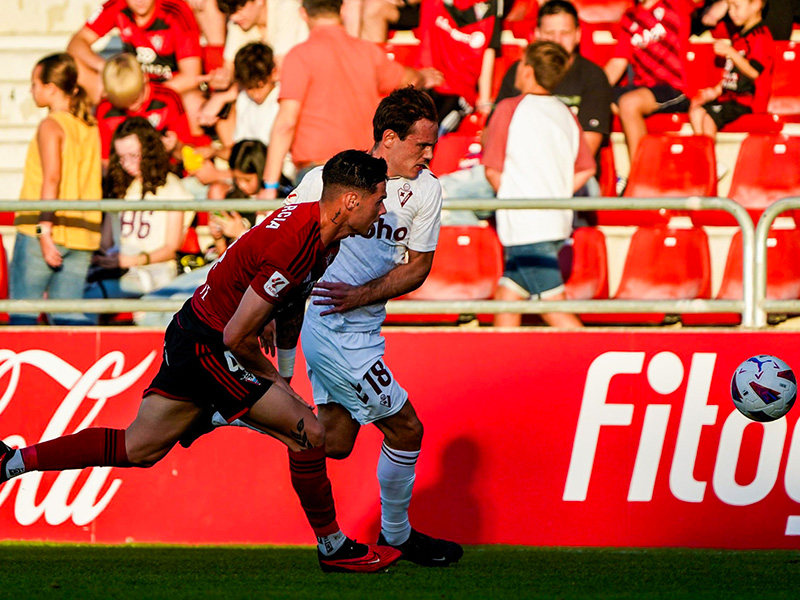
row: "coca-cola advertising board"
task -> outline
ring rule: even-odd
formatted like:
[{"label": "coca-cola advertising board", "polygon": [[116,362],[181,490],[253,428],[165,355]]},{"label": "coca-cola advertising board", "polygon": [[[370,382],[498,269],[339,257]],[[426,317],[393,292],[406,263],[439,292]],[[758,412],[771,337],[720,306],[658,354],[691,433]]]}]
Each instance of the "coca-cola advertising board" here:
[{"label": "coca-cola advertising board", "polygon": [[[800,369],[800,334],[785,332],[614,330],[563,332],[535,329],[510,332],[431,330],[388,330],[386,363],[408,392],[426,427],[411,509],[412,523],[422,531],[462,542],[573,546],[677,546],[739,548],[793,548],[800,545],[800,438],[797,431],[797,407],[785,418],[766,425],[748,421],[735,410],[729,396],[730,374],[743,359],[758,353],[775,354]],[[151,469],[98,468],[60,473],[29,473],[0,486],[0,539],[104,542],[237,543],[312,544],[313,537],[291,488],[285,447],[269,437],[230,426],[202,437],[189,450],[178,447]],[[123,428],[135,417],[142,393],[160,364],[162,333],[135,329],[4,329],[0,339],[0,436],[11,446],[22,446],[95,425]],[[353,453],[346,461],[328,461],[341,525],[348,534],[363,540],[376,539],[380,504],[375,473],[381,438],[374,427],[364,427]],[[293,384],[302,396],[311,397],[301,358]]]}]

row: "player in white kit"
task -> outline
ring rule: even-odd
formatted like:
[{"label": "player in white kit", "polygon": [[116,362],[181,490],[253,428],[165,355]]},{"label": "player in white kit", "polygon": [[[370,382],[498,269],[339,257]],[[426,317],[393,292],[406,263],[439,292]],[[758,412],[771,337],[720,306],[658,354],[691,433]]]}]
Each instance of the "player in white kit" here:
[{"label": "player in white kit", "polygon": [[[342,241],[339,254],[311,294],[317,297],[308,307],[302,330],[302,344],[319,418],[326,430],[326,452],[329,457],[341,459],[350,455],[361,425],[372,423],[385,435],[377,470],[381,491],[381,543],[399,548],[406,559],[425,566],[443,566],[459,560],[464,550],[456,543],[433,538],[410,528],[408,511],[424,429],[404,389],[399,384],[384,359],[385,340],[380,332],[385,316],[385,301],[419,288],[430,271],[439,234],[442,203],[440,184],[427,168],[437,139],[437,117],[434,105],[427,94],[407,87],[393,92],[380,103],[373,120],[374,144],[371,155],[387,160],[388,174],[386,212],[365,236],[353,236]],[[321,167],[308,173],[296,190],[287,198],[287,203],[313,201],[322,190]]]}]

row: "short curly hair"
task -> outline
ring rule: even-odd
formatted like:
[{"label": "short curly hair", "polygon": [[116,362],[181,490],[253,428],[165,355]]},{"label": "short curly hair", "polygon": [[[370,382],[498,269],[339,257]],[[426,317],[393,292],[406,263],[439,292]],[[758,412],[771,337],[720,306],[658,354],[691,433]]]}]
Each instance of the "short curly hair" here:
[{"label": "short curly hair", "polygon": [[259,87],[267,83],[275,68],[275,63],[272,49],[268,45],[258,42],[251,42],[239,49],[234,58],[234,79],[241,88],[247,90]]},{"label": "short curly hair", "polygon": [[160,135],[146,118],[136,116],[128,118],[119,125],[114,133],[111,144],[108,171],[108,193],[110,198],[124,198],[129,187],[134,178],[127,173],[123,168],[116,150],[114,142],[120,139],[133,135],[137,136],[141,146],[141,156],[140,169],[142,181],[142,198],[149,192],[155,194],[158,189],[166,183],[167,176],[170,171],[170,159]]}]

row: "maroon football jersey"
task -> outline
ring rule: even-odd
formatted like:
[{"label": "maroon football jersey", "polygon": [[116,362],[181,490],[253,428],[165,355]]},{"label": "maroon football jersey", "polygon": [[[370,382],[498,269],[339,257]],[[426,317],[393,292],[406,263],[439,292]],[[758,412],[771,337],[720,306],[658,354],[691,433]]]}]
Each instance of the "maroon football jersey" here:
[{"label": "maroon football jersey", "polygon": [[104,36],[114,28],[118,28],[124,51],[134,54],[145,72],[155,81],[165,81],[171,79],[174,73],[178,71],[178,61],[185,58],[201,56],[199,28],[191,10],[184,0],[155,0],[155,11],[149,22],[142,26],[136,25],[135,16],[128,6],[125,0],[108,0],[98,12],[89,19],[86,26],[99,36]]},{"label": "maroon football jersey", "polygon": [[196,145],[195,137],[191,134],[187,118],[180,95],[173,90],[157,83],[151,83],[142,107],[137,111],[116,108],[108,100],[104,100],[98,105],[97,112],[98,125],[101,138],[102,158],[107,159],[109,155],[112,136],[118,125],[129,117],[140,116],[146,118],[162,136],[169,131],[174,132],[181,143],[192,145]]},{"label": "maroon football jersey", "polygon": [[195,291],[191,301],[193,310],[200,319],[214,330],[221,332],[236,311],[247,288],[252,288],[258,295],[278,308],[288,303],[304,299],[338,252],[338,243],[326,249],[320,240],[320,211],[318,202],[292,204],[276,211],[261,223],[236,240],[217,261],[209,272],[206,282]]}]

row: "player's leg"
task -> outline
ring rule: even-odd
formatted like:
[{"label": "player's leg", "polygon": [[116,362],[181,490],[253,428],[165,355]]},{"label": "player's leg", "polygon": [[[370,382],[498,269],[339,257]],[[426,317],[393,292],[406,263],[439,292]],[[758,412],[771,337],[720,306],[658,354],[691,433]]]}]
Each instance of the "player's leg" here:
[{"label": "player's leg", "polygon": [[295,394],[283,386],[273,385],[252,407],[241,419],[247,423],[283,442],[289,450],[289,466],[292,485],[318,541],[318,556],[321,568],[325,571],[341,571],[372,572],[383,569],[399,559],[400,553],[389,547],[371,546],[357,543],[345,536],[338,525],[330,480],[327,474],[325,448],[325,430],[308,406]]},{"label": "player's leg", "polygon": [[348,410],[341,405],[332,402],[318,405],[318,417],[326,431],[326,454],[328,458],[339,460],[347,458],[351,453],[361,426],[353,417]]},{"label": "player's leg", "polygon": [[165,456],[174,445],[178,438],[200,412],[199,408],[188,402],[172,400],[152,393],[142,400],[137,417],[126,430],[95,427],[82,430],[74,434],[63,436],[13,451],[0,442],[0,482],[30,471],[58,471],[98,466],[133,467],[149,467]]},{"label": "player's leg", "polygon": [[626,139],[631,161],[635,158],[636,152],[641,141],[647,133],[647,127],[645,121],[645,117],[657,111],[660,106],[651,90],[647,88],[639,88],[622,95],[618,101],[619,116]]}]

